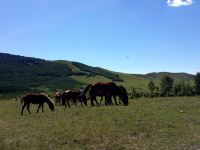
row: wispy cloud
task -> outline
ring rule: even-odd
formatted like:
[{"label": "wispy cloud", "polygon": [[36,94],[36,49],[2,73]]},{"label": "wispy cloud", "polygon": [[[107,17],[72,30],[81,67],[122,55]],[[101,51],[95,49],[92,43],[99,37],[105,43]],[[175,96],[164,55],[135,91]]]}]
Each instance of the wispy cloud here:
[{"label": "wispy cloud", "polygon": [[193,0],[167,0],[167,2],[168,6],[173,7],[187,6],[192,4],[193,2]]}]

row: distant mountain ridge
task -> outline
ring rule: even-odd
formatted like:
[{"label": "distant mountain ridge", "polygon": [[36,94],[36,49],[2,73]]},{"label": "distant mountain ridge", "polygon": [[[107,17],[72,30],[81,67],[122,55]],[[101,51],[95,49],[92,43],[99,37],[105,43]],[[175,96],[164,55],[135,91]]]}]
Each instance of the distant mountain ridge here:
[{"label": "distant mountain ridge", "polygon": [[160,80],[163,75],[169,75],[173,78],[179,80],[193,80],[195,75],[194,75],[187,73],[181,72],[183,73],[179,73],[163,72],[151,72],[153,73],[143,74],[145,75],[139,74],[132,74],[139,77],[147,78],[155,80]]},{"label": "distant mountain ridge", "polygon": [[159,73],[154,72],[153,73],[149,73],[144,76],[146,76],[151,78],[155,78],[154,79],[156,78],[160,79],[161,77],[162,76],[167,74],[171,76],[172,78],[177,79],[188,80],[192,80],[194,77],[194,75],[182,72],[183,73],[177,73],[163,72],[157,72]]},{"label": "distant mountain ridge", "polygon": [[163,76],[161,75],[168,74],[174,78],[180,80],[193,80],[194,76],[190,74],[184,73],[168,73],[164,72],[156,73],[151,73],[144,75],[135,74],[135,75],[120,73],[113,72],[99,67],[94,67],[77,62],[72,62],[63,60],[53,61],[46,60],[38,58],[28,57],[3,53],[0,53],[0,93],[7,93],[27,91],[33,91],[38,92],[52,91],[84,87],[87,84],[101,81],[102,82],[113,81],[117,83],[117,84],[121,84],[130,89],[131,87],[135,86],[141,89],[146,89],[146,86],[145,86],[150,79],[157,81]]}]

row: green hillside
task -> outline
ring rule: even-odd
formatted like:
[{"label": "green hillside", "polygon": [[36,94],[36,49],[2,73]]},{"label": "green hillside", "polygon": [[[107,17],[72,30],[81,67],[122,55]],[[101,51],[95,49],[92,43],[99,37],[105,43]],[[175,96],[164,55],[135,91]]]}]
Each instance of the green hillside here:
[{"label": "green hillside", "polygon": [[[153,79],[157,85],[159,81],[162,75],[167,73],[151,73],[146,75],[141,75],[127,74],[114,72],[97,67],[90,66],[77,62],[73,62],[62,60],[54,61],[50,61],[36,58],[19,56],[10,54],[0,53],[0,93],[8,93],[25,92],[23,91],[30,92],[32,91],[37,92],[46,92],[59,90],[72,89],[78,89],[82,88],[91,83],[113,81],[120,85],[124,85],[129,92],[133,87],[141,91],[146,91],[149,80]],[[177,74],[169,73],[169,74],[176,79],[181,80],[193,80],[193,75],[182,73]]]},{"label": "green hillside", "polygon": [[[0,54],[0,92],[2,93],[19,92],[27,90],[35,91],[39,90],[40,92],[41,88],[43,91],[51,89],[64,88],[71,88],[79,84],[78,82],[71,79],[70,76],[73,74],[71,68],[64,64],[55,63],[51,61],[48,61],[40,59],[26,57],[18,56],[7,54]],[[69,83],[71,84],[66,84]]]}]

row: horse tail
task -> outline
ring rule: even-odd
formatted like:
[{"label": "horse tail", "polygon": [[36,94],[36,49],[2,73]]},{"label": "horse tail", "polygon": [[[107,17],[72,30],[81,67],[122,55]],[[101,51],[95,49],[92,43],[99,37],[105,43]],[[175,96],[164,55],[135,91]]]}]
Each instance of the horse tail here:
[{"label": "horse tail", "polygon": [[86,93],[92,85],[93,84],[91,84],[87,85],[87,86],[84,90],[82,94],[83,95],[87,94]]},{"label": "horse tail", "polygon": [[23,104],[24,100],[24,95],[21,99],[21,104]]}]

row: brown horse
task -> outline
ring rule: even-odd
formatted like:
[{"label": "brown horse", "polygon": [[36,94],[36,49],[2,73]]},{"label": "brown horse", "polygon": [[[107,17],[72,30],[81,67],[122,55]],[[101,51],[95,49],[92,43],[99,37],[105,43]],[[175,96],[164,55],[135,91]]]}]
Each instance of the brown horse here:
[{"label": "brown horse", "polygon": [[94,100],[99,107],[99,104],[96,99],[97,96],[101,96],[99,97],[105,96],[105,100],[107,100],[109,105],[110,102],[111,104],[111,97],[113,96],[115,100],[116,105],[117,104],[115,96],[118,95],[121,99],[124,104],[124,105],[128,105],[128,97],[126,92],[119,87],[113,82],[109,82],[105,83],[98,83],[91,85],[93,84],[89,84],[85,89],[83,93],[85,94],[88,90],[91,98],[91,104],[93,107],[94,103],[94,101],[93,103]]},{"label": "brown horse", "polygon": [[[113,105],[113,103],[111,98],[112,96],[115,102],[115,105],[118,105],[116,97],[118,94],[115,93],[115,94],[110,97],[106,99],[105,100],[105,104],[108,105]],[[126,90],[125,87],[124,88],[121,84],[120,86],[118,86],[120,90],[124,93],[125,97],[127,96],[127,100],[128,100],[128,95]],[[124,96],[120,96],[119,94],[119,104],[121,104],[121,101],[125,104],[123,105],[128,105],[128,101],[126,101],[126,99],[123,99],[125,101],[122,101],[122,98]]]},{"label": "brown horse", "polygon": [[56,92],[55,97],[55,105],[61,105],[62,99],[62,93],[60,92]]},{"label": "brown horse", "polygon": [[[79,101],[81,102],[81,106],[83,106],[82,103],[83,101],[86,106],[87,104],[86,96],[84,94],[83,95],[81,91],[76,91],[68,90],[64,92],[63,91],[62,98],[62,106],[63,104],[66,108],[68,104],[68,107],[70,107],[70,101],[71,99],[72,103],[77,105],[78,100]],[[66,103],[67,101],[67,105]]]},{"label": "brown horse", "polygon": [[24,102],[24,105],[22,106],[21,115],[23,115],[23,111],[26,106],[27,106],[27,111],[28,109],[29,114],[31,114],[29,107],[30,107],[30,103],[35,104],[39,104],[37,111],[37,113],[38,113],[41,106],[42,106],[42,112],[44,111],[43,108],[44,103],[46,102],[49,106],[49,109],[50,107],[51,111],[54,111],[54,104],[53,102],[46,94],[42,93],[29,93],[22,97],[21,101],[22,105]]}]

